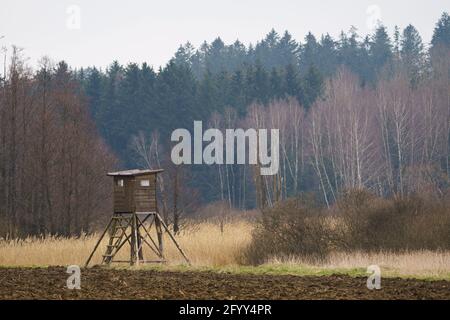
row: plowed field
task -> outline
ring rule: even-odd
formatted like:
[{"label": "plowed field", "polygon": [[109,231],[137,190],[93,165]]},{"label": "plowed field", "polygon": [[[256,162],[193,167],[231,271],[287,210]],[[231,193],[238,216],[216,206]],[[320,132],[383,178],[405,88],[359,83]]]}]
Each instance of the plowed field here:
[{"label": "plowed field", "polygon": [[99,268],[81,269],[81,290],[70,290],[66,288],[66,281],[69,275],[64,267],[51,267],[49,268],[0,268],[0,299],[450,299],[450,281],[428,281],[412,279],[390,278],[382,278],[381,290],[368,290],[366,286],[366,278],[340,275],[332,276],[313,276],[265,275],[234,274],[207,272],[181,272],[146,270],[123,270]]}]

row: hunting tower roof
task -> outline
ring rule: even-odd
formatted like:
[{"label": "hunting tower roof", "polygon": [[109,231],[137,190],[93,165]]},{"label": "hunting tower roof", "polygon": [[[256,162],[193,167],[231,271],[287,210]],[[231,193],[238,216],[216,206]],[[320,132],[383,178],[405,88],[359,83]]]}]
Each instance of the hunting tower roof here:
[{"label": "hunting tower roof", "polygon": [[120,171],[114,172],[110,172],[106,174],[109,176],[137,176],[149,174],[155,174],[165,171],[162,169],[156,169],[152,170],[148,169],[144,170],[137,169],[134,169],[130,170]]}]

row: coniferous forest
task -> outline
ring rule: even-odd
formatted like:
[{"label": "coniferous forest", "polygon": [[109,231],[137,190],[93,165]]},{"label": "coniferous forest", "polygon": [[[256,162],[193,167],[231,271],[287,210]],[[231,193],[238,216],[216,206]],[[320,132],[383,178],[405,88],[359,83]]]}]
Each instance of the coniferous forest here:
[{"label": "coniferous forest", "polygon": [[[346,95],[360,112],[365,108],[364,103],[368,103],[367,112],[377,113],[377,101],[366,101],[376,97],[377,93],[384,85],[395,94],[402,94],[399,89],[406,89],[408,95],[421,95],[424,88],[439,90],[444,103],[448,96],[448,76],[445,72],[448,60],[450,41],[450,18],[446,12],[436,24],[431,44],[424,43],[415,27],[409,24],[403,31],[396,27],[391,37],[388,30],[381,24],[372,35],[361,36],[353,27],[336,39],[327,34],[317,37],[310,33],[298,41],[292,38],[288,31],[282,33],[272,30],[261,41],[247,46],[238,41],[226,45],[219,37],[211,43],[204,42],[197,50],[189,42],[179,47],[174,56],[164,68],[154,70],[146,64],[138,65],[133,63],[123,66],[114,61],[105,71],[94,67],[75,71],[74,75],[81,84],[89,102],[89,109],[100,133],[125,166],[148,165],[137,151],[136,142],[151,144],[156,135],[160,141],[159,147],[167,158],[170,148],[170,133],[177,128],[192,129],[194,119],[216,123],[220,120],[222,128],[246,127],[252,106],[263,106],[264,113],[280,104],[280,113],[284,101],[299,104],[306,122],[311,122],[311,115],[329,101],[332,95]],[[191,171],[199,171],[198,175],[189,175],[189,180],[196,179],[204,201],[216,200],[230,196],[234,205],[245,207],[255,205],[254,195],[243,201],[234,198],[230,193],[243,194],[238,187],[243,176],[238,168],[230,168],[234,187],[225,182],[222,191],[207,184],[218,169],[214,167],[209,173],[192,166]],[[290,181],[286,188],[296,192],[321,189],[311,166],[304,171],[298,182]],[[409,103],[418,104],[418,112],[423,115],[426,111],[423,103],[416,100]],[[350,114],[345,110],[331,110],[324,110],[328,117],[340,112]],[[158,166],[156,161],[150,162],[152,166]],[[337,90],[354,90],[341,93]],[[305,139],[310,140],[305,132]],[[311,161],[304,160],[308,165]]]},{"label": "coniferous forest", "polygon": [[[23,63],[23,53],[15,52],[0,87],[0,118],[2,122],[0,139],[0,212],[10,235],[18,224],[26,234],[67,234],[89,232],[96,215],[108,212],[108,208],[99,208],[95,198],[107,199],[104,188],[110,182],[103,175],[112,168],[164,168],[166,172],[159,182],[164,195],[161,204],[165,218],[175,220],[194,211],[201,204],[218,200],[240,209],[270,206],[276,201],[303,193],[312,193],[322,204],[331,205],[345,189],[366,188],[382,196],[401,195],[432,190],[439,195],[449,189],[450,165],[450,16],[444,12],[436,23],[431,43],[425,43],[414,26],[390,30],[380,24],[372,34],[362,36],[354,27],[337,37],[308,33],[304,39],[293,39],[288,31],[282,33],[272,30],[259,42],[247,45],[237,41],[228,45],[218,38],[195,49],[189,42],[180,46],[166,65],[156,70],[151,67],[151,51],[148,63],[122,65],[113,60],[107,68],[89,67],[74,70],[64,62],[54,62],[44,59],[37,70],[31,70]],[[251,165],[175,166],[170,162],[171,132],[178,128],[192,129],[194,119],[216,128],[280,128],[280,171],[275,177],[261,177]]]}]

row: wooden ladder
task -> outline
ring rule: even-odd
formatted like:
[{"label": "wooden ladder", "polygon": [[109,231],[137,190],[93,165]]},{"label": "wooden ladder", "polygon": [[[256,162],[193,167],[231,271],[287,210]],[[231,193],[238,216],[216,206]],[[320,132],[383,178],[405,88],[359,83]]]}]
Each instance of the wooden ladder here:
[{"label": "wooden ladder", "polygon": [[127,242],[131,243],[130,239],[131,235],[127,235],[126,231],[130,227],[133,222],[133,217],[131,216],[129,217],[117,216],[112,218],[112,223],[110,235],[108,244],[107,244],[105,252],[102,256],[102,264],[111,264],[112,259],[125,243]]}]

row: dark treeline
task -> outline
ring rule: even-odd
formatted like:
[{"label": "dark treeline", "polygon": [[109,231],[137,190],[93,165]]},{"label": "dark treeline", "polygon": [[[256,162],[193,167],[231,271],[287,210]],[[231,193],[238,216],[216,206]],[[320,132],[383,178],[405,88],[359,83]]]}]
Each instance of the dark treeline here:
[{"label": "dark treeline", "polygon": [[[219,37],[210,44],[205,42],[197,51],[188,43],[180,47],[172,59],[165,67],[155,71],[147,64],[140,65],[133,63],[123,66],[114,61],[104,72],[94,67],[78,70],[76,75],[89,99],[90,109],[101,134],[126,163],[130,165],[135,161],[128,156],[127,150],[131,137],[141,131],[158,128],[162,134],[167,135],[175,128],[190,127],[194,119],[205,120],[214,112],[222,113],[227,106],[235,109],[240,116],[245,116],[247,107],[253,102],[265,104],[272,100],[295,97],[301,105],[307,109],[323,94],[324,80],[333,75],[340,66],[344,66],[359,76],[362,86],[375,84],[381,71],[401,64],[409,72],[412,83],[419,81],[429,72],[429,53],[415,28],[411,24],[401,32],[397,27],[393,39],[389,37],[386,27],[381,26],[370,36],[360,37],[354,28],[335,39],[327,34],[317,39],[310,32],[302,43],[295,41],[287,31],[282,37],[273,30],[261,41],[247,47],[238,41],[226,46]],[[444,13],[435,31],[431,45],[431,50],[447,43],[449,16]]]},{"label": "dark treeline", "polygon": [[151,128],[160,130],[161,134],[168,135],[174,128],[191,127],[193,120],[206,120],[214,112],[223,113],[227,107],[232,107],[243,117],[246,113],[246,108],[253,102],[267,104],[270,100],[295,96],[304,106],[310,106],[322,92],[323,78],[317,68],[311,65],[305,75],[301,75],[297,65],[290,64],[286,66],[275,68],[270,72],[259,62],[244,65],[233,73],[224,69],[217,73],[207,69],[200,78],[196,77],[193,67],[189,62],[180,62],[178,58],[174,58],[163,68],[156,72],[145,63],[141,66],[132,63],[124,67],[115,62],[103,73],[95,68],[78,71],[77,75],[82,83],[89,100],[92,114],[102,134],[117,153],[130,165],[134,161],[127,156],[127,149],[131,136],[141,131],[147,131]]},{"label": "dark treeline", "polygon": [[[181,46],[167,65],[156,71],[146,64],[138,65],[133,63],[123,66],[114,61],[104,72],[94,67],[77,71],[76,75],[88,97],[92,114],[101,134],[123,162],[123,166],[134,166],[138,163],[133,141],[135,137],[143,134],[150,142],[152,134],[156,132],[166,155],[170,152],[168,140],[173,129],[178,128],[192,129],[193,120],[211,121],[217,114],[223,116],[231,114],[242,121],[248,116],[248,107],[253,103],[265,106],[276,100],[284,100],[292,96],[307,113],[314,103],[327,98],[326,84],[342,67],[357,75],[360,88],[375,89],[381,78],[393,78],[400,73],[405,74],[411,88],[415,88],[432,78],[433,69],[431,61],[446,55],[450,41],[450,18],[445,12],[436,25],[430,46],[424,44],[418,31],[411,24],[403,30],[395,28],[393,37],[389,36],[387,28],[381,25],[370,35],[361,37],[354,28],[342,33],[337,40],[327,34],[317,38],[310,32],[302,42],[296,42],[287,31],[281,35],[272,29],[263,40],[247,47],[238,41],[227,46],[219,37],[211,43],[203,43],[198,50],[189,43]],[[211,180],[199,169],[199,174],[195,176],[198,186],[204,185],[206,189],[200,192],[204,200],[218,200],[220,192],[215,187],[200,182]],[[295,189],[304,191],[315,190],[318,184],[312,171]],[[255,205],[254,194],[241,206]]]}]

